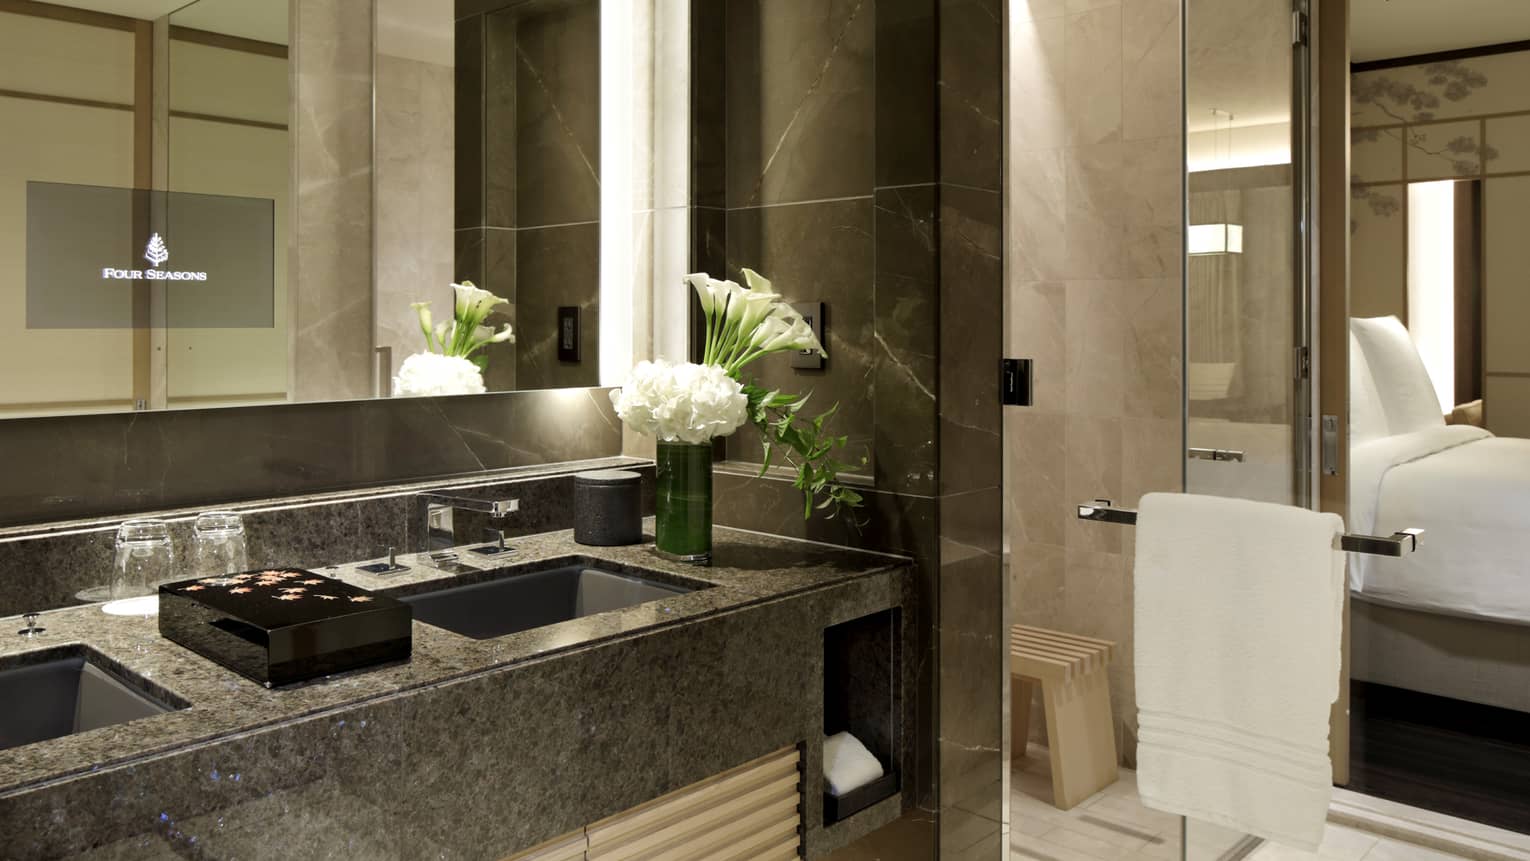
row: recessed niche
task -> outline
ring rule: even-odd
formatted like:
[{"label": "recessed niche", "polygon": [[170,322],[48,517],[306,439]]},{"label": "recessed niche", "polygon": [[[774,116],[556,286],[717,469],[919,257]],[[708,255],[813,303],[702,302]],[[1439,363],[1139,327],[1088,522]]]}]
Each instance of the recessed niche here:
[{"label": "recessed niche", "polygon": [[824,635],[824,738],[848,731],[880,761],[884,776],[840,796],[831,795],[826,780],[823,790],[825,825],[841,821],[897,793],[900,787],[899,765],[901,757],[901,691],[898,655],[901,615],[896,607],[825,628]]}]

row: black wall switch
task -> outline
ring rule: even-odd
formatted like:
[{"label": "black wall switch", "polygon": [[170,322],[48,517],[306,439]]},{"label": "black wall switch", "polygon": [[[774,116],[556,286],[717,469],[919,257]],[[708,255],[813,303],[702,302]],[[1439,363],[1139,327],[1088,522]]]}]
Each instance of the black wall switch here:
[{"label": "black wall switch", "polygon": [[[814,303],[793,303],[792,307],[810,327],[821,344],[825,344],[824,331],[824,302]],[[791,367],[798,369],[822,369],[824,365],[824,357],[815,352],[799,351],[791,355]]]},{"label": "black wall switch", "polygon": [[1022,359],[1006,358],[1001,361],[1001,401],[1002,405],[1033,406],[1032,359]]},{"label": "black wall switch", "polygon": [[581,361],[581,329],[580,308],[576,306],[559,306],[557,310],[558,337],[557,356],[559,361],[577,363]]}]

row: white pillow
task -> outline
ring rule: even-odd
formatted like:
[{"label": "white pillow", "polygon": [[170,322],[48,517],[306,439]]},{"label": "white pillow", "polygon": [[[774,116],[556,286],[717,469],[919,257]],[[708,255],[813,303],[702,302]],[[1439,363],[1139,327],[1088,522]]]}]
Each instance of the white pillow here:
[{"label": "white pillow", "polygon": [[1389,316],[1378,318],[1357,318],[1350,321],[1351,329],[1364,353],[1386,416],[1387,428],[1391,436],[1445,425],[1444,418],[1436,392],[1409,333],[1397,318]]},{"label": "white pillow", "polygon": [[1389,436],[1386,414],[1365,354],[1352,330],[1349,336],[1350,366],[1350,445],[1354,445]]}]

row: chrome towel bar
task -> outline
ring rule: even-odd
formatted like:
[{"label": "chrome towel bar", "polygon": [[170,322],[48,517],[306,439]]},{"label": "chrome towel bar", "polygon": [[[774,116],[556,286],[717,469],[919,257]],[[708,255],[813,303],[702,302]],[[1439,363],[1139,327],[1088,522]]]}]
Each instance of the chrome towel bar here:
[{"label": "chrome towel bar", "polygon": [[1186,455],[1191,459],[1224,462],[1243,462],[1245,458],[1245,452],[1241,450],[1232,450],[1196,447],[1189,447]]},{"label": "chrome towel bar", "polygon": [[[1341,537],[1340,549],[1351,552],[1393,557],[1398,557],[1417,550],[1419,540],[1425,530],[1413,528],[1399,531],[1387,537],[1355,534],[1346,534]],[[1102,522],[1132,525],[1137,524],[1137,510],[1114,507],[1110,499],[1098,499],[1077,506],[1078,519]]]}]

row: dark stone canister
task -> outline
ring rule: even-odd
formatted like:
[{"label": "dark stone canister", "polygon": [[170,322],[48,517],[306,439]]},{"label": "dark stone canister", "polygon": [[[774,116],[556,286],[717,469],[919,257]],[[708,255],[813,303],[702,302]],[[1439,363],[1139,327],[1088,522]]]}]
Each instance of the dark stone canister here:
[{"label": "dark stone canister", "polygon": [[579,473],[575,475],[575,541],[580,544],[598,546],[636,545],[642,541],[642,478],[638,472],[618,470],[604,470]]}]

